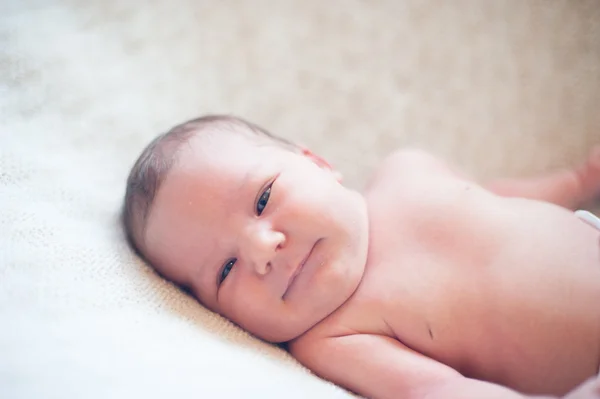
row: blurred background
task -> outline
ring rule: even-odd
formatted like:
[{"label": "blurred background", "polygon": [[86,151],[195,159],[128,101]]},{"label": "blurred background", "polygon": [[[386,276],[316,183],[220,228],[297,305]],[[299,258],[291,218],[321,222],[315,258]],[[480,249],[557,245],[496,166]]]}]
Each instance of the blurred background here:
[{"label": "blurred background", "polygon": [[114,158],[120,179],[148,139],[183,120],[211,112],[233,113],[245,117],[282,136],[300,141],[326,156],[345,173],[349,185],[360,186],[370,168],[388,152],[405,144],[425,147],[464,166],[479,177],[531,172],[566,164],[584,155],[589,144],[600,141],[600,4],[597,0],[403,1],[267,1],[118,0],[96,1],[59,0],[3,0],[0,6],[2,26],[0,44],[5,51],[0,64],[3,115],[13,121],[58,115],[78,139],[92,142],[110,140],[121,156]]},{"label": "blurred background", "polygon": [[600,1],[596,0],[344,0],[323,2],[315,0],[0,0],[0,397],[161,397],[179,395],[199,397],[347,397],[345,393],[312,377],[280,349],[263,344],[206,309],[152,272],[126,247],[117,219],[127,173],[143,147],[156,135],[185,120],[207,113],[233,113],[255,122],[274,133],[310,147],[340,169],[349,187],[360,188],[377,162],[400,146],[419,146],[456,164],[474,177],[522,176],[582,162],[592,144],[600,144]]}]

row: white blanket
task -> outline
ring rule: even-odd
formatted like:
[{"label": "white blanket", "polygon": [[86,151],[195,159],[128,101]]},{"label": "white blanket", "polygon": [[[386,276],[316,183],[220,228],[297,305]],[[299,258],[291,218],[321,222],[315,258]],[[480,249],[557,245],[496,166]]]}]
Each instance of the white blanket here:
[{"label": "white blanket", "polygon": [[360,187],[374,163],[397,146],[418,145],[448,158],[479,178],[541,171],[579,161],[591,144],[600,142],[600,8],[595,0],[576,2],[460,2],[387,1],[381,2],[259,1],[147,1],[5,0],[0,3],[0,359],[0,398],[199,397],[351,397],[347,392],[314,376],[281,350],[258,341],[202,307],[135,258],[125,244],[117,220],[126,175],[137,154],[153,136],[179,122],[209,112],[230,112],[246,117],[287,138],[302,142],[331,160],[345,174],[350,187]]}]

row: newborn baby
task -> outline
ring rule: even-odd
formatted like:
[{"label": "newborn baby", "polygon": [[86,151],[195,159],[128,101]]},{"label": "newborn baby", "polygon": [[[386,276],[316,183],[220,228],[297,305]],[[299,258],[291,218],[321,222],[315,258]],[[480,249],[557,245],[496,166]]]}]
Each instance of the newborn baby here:
[{"label": "newborn baby", "polygon": [[[440,161],[419,150],[398,150],[380,164],[362,195],[345,187],[326,161],[309,151],[272,135],[256,125],[231,116],[207,116],[184,123],[155,139],[142,153],[128,179],[122,220],[132,247],[162,275],[187,289],[205,306],[269,342],[287,342],[290,353],[317,374],[362,395],[373,398],[520,398],[527,394],[563,395],[597,374],[600,366],[600,232],[591,225],[597,220],[588,212],[579,217],[571,211],[600,195],[600,147],[579,167],[528,180],[502,180],[483,187],[459,174]],[[599,398],[598,379],[580,387]]]}]

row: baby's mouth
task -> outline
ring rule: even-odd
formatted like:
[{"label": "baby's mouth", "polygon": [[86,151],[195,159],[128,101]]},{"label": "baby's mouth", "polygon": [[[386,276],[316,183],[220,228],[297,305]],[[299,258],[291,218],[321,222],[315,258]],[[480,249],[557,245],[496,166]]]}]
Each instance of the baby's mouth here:
[{"label": "baby's mouth", "polygon": [[286,299],[286,297],[288,293],[293,285],[297,276],[301,273],[305,265],[309,259],[317,244],[320,240],[317,240],[310,249],[306,255],[298,265],[288,281],[288,284],[284,293],[282,297],[282,299]]}]

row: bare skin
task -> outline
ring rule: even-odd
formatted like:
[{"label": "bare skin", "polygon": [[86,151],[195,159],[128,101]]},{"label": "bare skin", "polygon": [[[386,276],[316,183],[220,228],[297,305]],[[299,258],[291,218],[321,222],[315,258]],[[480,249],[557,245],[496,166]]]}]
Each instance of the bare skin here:
[{"label": "bare skin", "polygon": [[204,305],[272,343],[289,341],[290,352],[315,373],[369,398],[523,398],[525,394],[570,396],[566,398],[600,398],[597,375],[600,364],[600,232],[577,218],[571,210],[600,197],[600,147],[593,150],[587,162],[575,168],[528,180],[501,180],[484,187],[458,175],[440,161],[418,150],[397,151],[380,165],[363,196],[342,186],[328,164],[308,151],[292,151],[251,139],[243,134],[221,134],[191,140],[178,155],[178,160],[159,190],[146,227],[143,246],[148,258],[171,280],[189,287]]},{"label": "bare skin", "polygon": [[[522,397],[514,391],[532,394],[563,395],[585,380],[596,375],[600,366],[600,232],[579,220],[572,212],[549,202],[573,208],[594,198],[600,191],[600,149],[594,149],[587,163],[577,168],[530,180],[505,180],[491,184],[488,190],[452,172],[442,163],[419,151],[401,151],[388,158],[376,173],[365,194],[369,212],[369,255],[364,275],[358,288],[345,304],[309,331],[290,343],[291,353],[316,373],[366,396],[377,398],[406,397],[492,397],[503,398]],[[598,383],[588,383],[584,397],[598,398]]]}]

